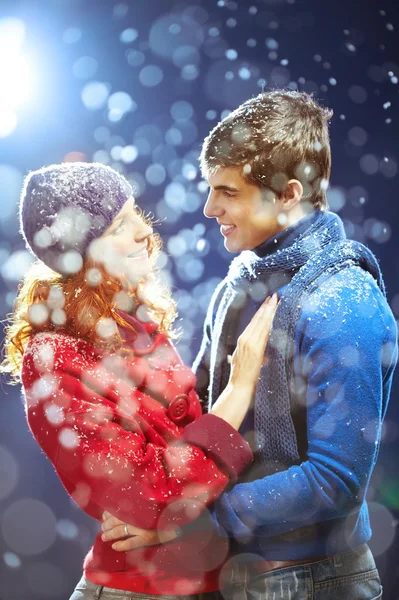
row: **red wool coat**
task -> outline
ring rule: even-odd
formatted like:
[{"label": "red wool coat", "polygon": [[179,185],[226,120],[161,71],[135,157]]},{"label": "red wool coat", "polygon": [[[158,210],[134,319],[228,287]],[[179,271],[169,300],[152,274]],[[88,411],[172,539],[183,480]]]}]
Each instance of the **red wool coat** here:
[{"label": "red wool coat", "polygon": [[[195,376],[182,362],[176,350],[166,336],[157,332],[154,323],[143,324],[133,317],[122,314],[135,325],[138,336],[126,329],[121,330],[124,340],[134,349],[134,355],[126,357],[97,348],[85,341],[59,333],[39,333],[31,339],[24,354],[21,374],[29,426],[35,438],[53,465],[68,493],[85,512],[99,521],[105,509],[127,523],[146,529],[166,529],[181,526],[197,517],[253,459],[249,446],[227,422],[213,415],[202,415],[200,403],[195,390]],[[110,542],[103,542],[99,533],[84,562],[84,572],[88,580],[110,587],[151,594],[191,594],[218,589],[219,569],[227,554],[226,542],[210,532],[191,532],[167,544],[120,553],[113,550]]]}]

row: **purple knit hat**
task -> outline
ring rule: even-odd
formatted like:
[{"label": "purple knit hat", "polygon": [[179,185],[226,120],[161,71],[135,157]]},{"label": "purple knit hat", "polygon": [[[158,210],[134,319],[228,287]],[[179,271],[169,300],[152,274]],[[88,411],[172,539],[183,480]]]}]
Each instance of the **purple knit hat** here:
[{"label": "purple knit hat", "polygon": [[125,177],[113,169],[100,163],[73,162],[51,165],[30,173],[25,180],[20,203],[20,230],[25,240],[27,248],[39,259],[52,269],[64,275],[76,272],[80,269],[91,241],[101,236],[110,225],[122,208],[127,199],[133,195],[132,189]]}]

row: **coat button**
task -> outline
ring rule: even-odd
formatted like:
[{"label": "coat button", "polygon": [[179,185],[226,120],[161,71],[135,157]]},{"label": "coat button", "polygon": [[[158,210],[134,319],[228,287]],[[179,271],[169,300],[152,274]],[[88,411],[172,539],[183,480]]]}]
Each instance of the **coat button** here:
[{"label": "coat button", "polygon": [[185,418],[188,412],[189,408],[189,402],[188,397],[185,393],[176,397],[170,404],[168,408],[168,415],[173,421],[178,422]]}]

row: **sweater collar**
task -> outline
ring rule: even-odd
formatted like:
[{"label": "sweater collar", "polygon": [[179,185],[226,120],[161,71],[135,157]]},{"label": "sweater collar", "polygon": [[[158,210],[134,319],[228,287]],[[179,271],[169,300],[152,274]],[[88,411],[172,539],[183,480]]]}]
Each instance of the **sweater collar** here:
[{"label": "sweater collar", "polygon": [[[272,273],[281,272],[293,273],[305,264],[313,255],[317,253],[329,243],[337,242],[346,238],[342,221],[337,214],[327,211],[316,211],[308,221],[309,215],[295,225],[290,227],[290,231],[281,236],[286,230],[280,233],[277,244],[279,248],[260,257],[253,251],[244,251],[232,261],[229,271],[228,280],[231,285],[237,284],[244,279],[250,281],[261,280]],[[274,238],[262,244],[263,250],[270,250],[270,246],[274,244]],[[279,245],[280,235],[281,240]]]},{"label": "sweater collar", "polygon": [[153,321],[144,322],[139,320],[136,315],[133,315],[121,310],[117,310],[118,314],[131,326],[133,327],[134,331],[132,329],[124,327],[119,327],[119,331],[124,343],[133,345],[135,350],[139,351],[147,349],[152,346],[154,341],[150,336],[157,330],[158,324]]},{"label": "sweater collar", "polygon": [[284,248],[286,248],[293,244],[297,238],[304,234],[309,227],[315,222],[321,211],[320,210],[316,210],[305,216],[297,222],[281,231],[277,235],[273,236],[255,248],[253,251],[258,257],[262,258]]}]

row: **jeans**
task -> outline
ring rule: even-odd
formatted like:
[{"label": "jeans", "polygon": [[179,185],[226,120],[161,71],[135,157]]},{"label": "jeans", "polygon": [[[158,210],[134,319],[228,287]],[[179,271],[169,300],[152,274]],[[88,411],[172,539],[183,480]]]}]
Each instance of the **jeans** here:
[{"label": "jeans", "polygon": [[99,585],[90,582],[82,577],[69,600],[220,600],[220,596],[218,592],[212,592],[203,594],[193,595],[174,596],[166,595],[150,595],[145,593],[131,592]]},{"label": "jeans", "polygon": [[312,563],[305,563],[272,571],[265,574],[250,574],[248,569],[242,565],[236,565],[237,568],[232,569],[230,582],[225,582],[223,589],[220,593],[223,600],[376,600],[382,598],[382,587],[372,554],[366,543],[351,551],[334,555],[327,559]]},{"label": "jeans", "polygon": [[239,556],[234,569],[232,568],[229,582],[224,581],[223,589],[219,592],[184,596],[150,595],[143,593],[128,592],[93,584],[83,577],[69,600],[378,600],[382,598],[382,587],[372,554],[366,543],[351,551],[335,555],[327,559],[312,563],[306,563],[275,570],[264,574],[255,574],[239,563]]}]

